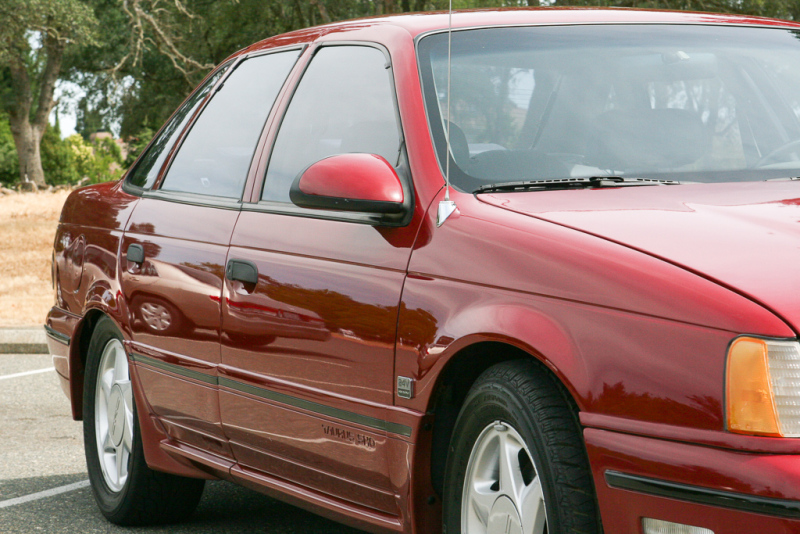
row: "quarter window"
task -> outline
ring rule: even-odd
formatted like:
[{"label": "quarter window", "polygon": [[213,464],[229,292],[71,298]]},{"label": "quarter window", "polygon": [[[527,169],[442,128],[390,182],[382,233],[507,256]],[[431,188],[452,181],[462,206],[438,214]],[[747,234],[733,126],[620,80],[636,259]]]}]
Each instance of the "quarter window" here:
[{"label": "quarter window", "polygon": [[234,72],[223,82],[187,135],[168,171],[161,190],[183,192],[240,199],[251,161],[266,119],[287,76],[299,55],[299,50],[294,50],[249,58],[239,64]]},{"label": "quarter window", "polygon": [[138,164],[128,176],[126,181],[131,185],[142,188],[150,188],[154,183],[170,149],[195,111],[230,65],[229,64],[222,67],[216,72],[184,102],[169,122],[159,133],[140,160]]},{"label": "quarter window", "polygon": [[299,173],[312,164],[328,156],[343,153],[368,153],[380,155],[395,166],[399,157],[400,139],[390,74],[384,54],[376,48],[365,46],[328,46],[318,51],[304,75],[288,108],[273,149],[262,196],[263,200],[288,203],[290,186]]}]

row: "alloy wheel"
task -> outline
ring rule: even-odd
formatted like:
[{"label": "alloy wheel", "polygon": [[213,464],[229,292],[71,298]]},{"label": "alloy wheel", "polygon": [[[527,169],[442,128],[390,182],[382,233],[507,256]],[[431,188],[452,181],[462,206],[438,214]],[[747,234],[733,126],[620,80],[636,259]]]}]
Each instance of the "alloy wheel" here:
[{"label": "alloy wheel", "polygon": [[541,482],[536,470],[530,453],[523,439],[515,429],[506,422],[495,421],[482,431],[473,446],[467,466],[462,498],[461,511],[462,532],[469,534],[545,534],[547,530],[545,502]]},{"label": "alloy wheel", "polygon": [[134,420],[132,391],[127,356],[120,340],[111,338],[105,346],[100,361],[95,390],[95,434],[100,465],[106,484],[111,491],[118,492],[122,490],[128,477],[129,461],[133,447],[133,436]]}]

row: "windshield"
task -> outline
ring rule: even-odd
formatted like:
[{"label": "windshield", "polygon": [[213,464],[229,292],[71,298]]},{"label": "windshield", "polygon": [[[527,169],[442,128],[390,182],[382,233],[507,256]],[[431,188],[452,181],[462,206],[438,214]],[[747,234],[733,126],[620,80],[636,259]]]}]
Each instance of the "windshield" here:
[{"label": "windshield", "polygon": [[[493,183],[605,176],[609,175],[701,182],[750,181],[800,176],[800,34],[789,30],[741,27],[655,25],[590,25],[582,26],[495,28],[452,32],[450,125],[451,182],[465,192]],[[447,33],[439,33],[422,38],[418,47],[424,93],[430,125],[441,166],[445,169],[447,106]]]}]

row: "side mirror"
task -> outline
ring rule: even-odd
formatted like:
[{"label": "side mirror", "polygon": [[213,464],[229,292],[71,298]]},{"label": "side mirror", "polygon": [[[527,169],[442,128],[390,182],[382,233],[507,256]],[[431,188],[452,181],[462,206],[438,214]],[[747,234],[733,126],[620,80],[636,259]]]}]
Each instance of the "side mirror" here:
[{"label": "side mirror", "polygon": [[290,190],[290,199],[295,205],[306,208],[344,211],[391,216],[403,215],[407,209],[404,189],[396,171],[382,156],[372,154],[353,153],[335,155],[321,160],[306,168],[295,180]]}]

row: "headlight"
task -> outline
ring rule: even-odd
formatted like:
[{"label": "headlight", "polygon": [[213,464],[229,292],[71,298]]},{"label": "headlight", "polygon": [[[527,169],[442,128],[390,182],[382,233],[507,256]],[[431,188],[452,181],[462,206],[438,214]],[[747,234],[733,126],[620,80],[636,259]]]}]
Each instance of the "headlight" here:
[{"label": "headlight", "polygon": [[732,343],[728,352],[726,379],[726,410],[728,430],[737,433],[787,437],[800,437],[800,344],[796,341],[775,341],[741,336]]}]

